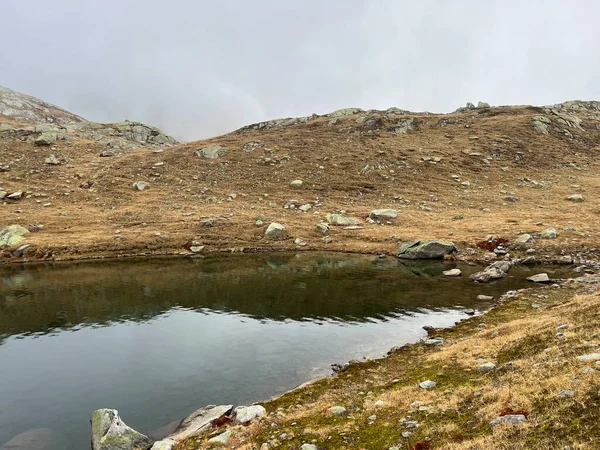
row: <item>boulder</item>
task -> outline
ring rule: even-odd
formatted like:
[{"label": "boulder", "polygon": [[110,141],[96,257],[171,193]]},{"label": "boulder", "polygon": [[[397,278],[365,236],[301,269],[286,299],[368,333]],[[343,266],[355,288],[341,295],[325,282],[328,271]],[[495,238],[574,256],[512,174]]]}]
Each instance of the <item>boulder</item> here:
[{"label": "boulder", "polygon": [[543,230],[540,234],[540,238],[547,239],[553,239],[557,237],[557,230],[554,228],[548,228],[550,229]]},{"label": "boulder", "polygon": [[496,365],[492,362],[487,362],[478,366],[477,371],[477,372],[482,373],[486,373],[490,372],[496,368]]},{"label": "boulder", "polygon": [[424,259],[442,259],[447,255],[454,253],[458,250],[452,241],[438,240],[425,240],[423,241],[410,241],[403,244],[399,248],[397,256],[401,259],[409,259],[413,260]]},{"label": "boulder", "polygon": [[449,270],[443,271],[443,275],[447,277],[460,277],[462,274],[461,270],[456,268],[455,269],[451,269]]},{"label": "boulder", "polygon": [[91,446],[92,450],[147,450],[151,448],[154,442],[148,437],[138,432],[125,424],[119,416],[118,411],[111,409],[100,409],[93,412],[91,421],[92,435]]},{"label": "boulder", "polygon": [[490,104],[486,102],[479,101],[477,105],[477,108],[490,108]]},{"label": "boulder", "polygon": [[299,188],[303,185],[303,181],[298,179],[297,180],[293,180],[290,184],[291,187],[295,188]]},{"label": "boulder", "polygon": [[265,237],[269,238],[270,239],[274,239],[281,238],[286,236],[286,228],[284,225],[274,222],[267,227],[267,228],[265,232]]},{"label": "boulder", "polygon": [[197,435],[208,429],[212,426],[212,422],[229,414],[233,409],[233,405],[222,405],[218,406],[210,405],[197,410],[185,418],[173,433],[162,441],[169,440],[176,442],[179,442],[183,440]]},{"label": "boulder", "polygon": [[517,244],[521,244],[534,243],[535,239],[529,234],[525,233],[516,237],[514,242]]},{"label": "boulder", "polygon": [[527,277],[527,280],[532,282],[539,283],[548,283],[551,281],[547,273],[542,273]]},{"label": "boulder", "polygon": [[0,231],[0,249],[1,249],[18,245],[22,242],[23,238],[31,232],[29,230],[19,225],[10,225]]},{"label": "boulder", "polygon": [[324,223],[320,223],[316,225],[315,230],[316,231],[321,234],[325,235],[329,233],[330,232],[330,228],[328,224]]},{"label": "boulder", "polygon": [[326,215],[326,220],[329,224],[333,225],[342,226],[351,226],[360,224],[360,220],[352,217],[348,217],[341,214],[330,213]]},{"label": "boulder", "polygon": [[371,219],[378,220],[392,220],[398,217],[398,211],[394,209],[375,209],[370,212],[369,216]]},{"label": "boulder", "polygon": [[266,415],[266,410],[263,406],[259,405],[254,405],[250,406],[240,406],[234,409],[236,415],[235,419],[235,423],[240,424],[246,424],[256,418],[262,417]]},{"label": "boulder", "polygon": [[40,428],[38,429],[33,429],[17,435],[12,438],[7,442],[0,446],[0,450],[63,450],[69,446],[65,438],[49,428]]},{"label": "boulder", "polygon": [[548,117],[541,115],[537,115],[532,117],[532,124],[534,128],[538,131],[543,134],[548,134],[551,122],[551,121]]},{"label": "boulder", "polygon": [[469,277],[474,281],[480,283],[484,283],[499,279],[506,277],[509,270],[510,270],[511,266],[510,262],[504,261],[498,261],[491,264],[482,271],[473,274]]},{"label": "boulder", "polygon": [[230,439],[232,434],[231,430],[228,430],[220,434],[209,439],[208,442],[209,444],[226,445],[227,445]]},{"label": "boulder", "polygon": [[34,141],[35,145],[44,146],[50,145],[56,141],[65,138],[64,133],[53,131],[47,131],[40,134]]},{"label": "boulder", "polygon": [[582,202],[583,200],[583,196],[580,194],[574,194],[567,197],[567,200],[574,202]]},{"label": "boulder", "polygon": [[212,146],[204,147],[196,151],[196,155],[203,158],[208,159],[215,159],[219,157],[225,156],[228,151],[219,145],[215,145],[217,146]]},{"label": "boulder", "polygon": [[23,192],[21,191],[16,191],[7,195],[6,194],[6,198],[12,200],[19,200],[22,198],[23,194]]}]

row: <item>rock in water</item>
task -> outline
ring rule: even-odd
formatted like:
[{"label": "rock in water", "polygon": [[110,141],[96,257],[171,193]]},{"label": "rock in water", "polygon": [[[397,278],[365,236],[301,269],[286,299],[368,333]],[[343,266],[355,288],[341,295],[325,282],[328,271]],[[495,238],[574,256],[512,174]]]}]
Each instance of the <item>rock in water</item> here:
[{"label": "rock in water", "polygon": [[532,282],[539,283],[548,283],[551,281],[547,273],[540,273],[542,274],[538,274],[528,277],[527,280]]},{"label": "rock in water", "polygon": [[263,406],[259,405],[254,405],[250,406],[240,406],[235,409],[236,417],[235,422],[239,424],[245,424],[251,421],[256,418],[262,417],[266,415],[266,410]]},{"label": "rock in water", "polygon": [[494,280],[506,277],[508,272],[511,267],[511,263],[506,261],[498,261],[493,263],[484,269],[484,270],[471,275],[470,278],[474,281],[480,283],[485,283]]},{"label": "rock in water", "polygon": [[286,236],[286,229],[284,225],[278,223],[272,222],[267,228],[265,232],[265,236],[270,239],[274,239],[281,238]]},{"label": "rock in water", "polygon": [[394,209],[375,209],[370,212],[369,216],[371,219],[378,220],[392,220],[398,217],[398,211]]},{"label": "rock in water", "polygon": [[352,217],[348,217],[341,214],[330,213],[326,215],[326,219],[328,223],[332,225],[345,226],[351,226],[360,224],[360,220]]},{"label": "rock in water", "polygon": [[452,241],[438,240],[425,240],[423,241],[410,241],[401,245],[398,251],[398,258],[415,260],[422,259],[442,259],[447,255],[454,253],[458,250]]},{"label": "rock in water", "polygon": [[1,249],[18,245],[22,242],[23,238],[30,233],[29,230],[19,225],[10,225],[0,231],[0,249]]},{"label": "rock in water", "polygon": [[460,277],[462,274],[461,270],[456,268],[455,269],[451,269],[449,270],[443,271],[443,275],[447,277]]},{"label": "rock in water", "polygon": [[43,428],[29,430],[16,436],[15,436],[3,445],[0,448],[0,450],[63,450],[68,447],[66,440],[60,435],[51,429]]},{"label": "rock in water", "polygon": [[147,450],[152,447],[153,441],[149,438],[126,425],[119,416],[118,411],[111,409],[100,409],[93,412],[91,421],[92,431],[92,450]]}]

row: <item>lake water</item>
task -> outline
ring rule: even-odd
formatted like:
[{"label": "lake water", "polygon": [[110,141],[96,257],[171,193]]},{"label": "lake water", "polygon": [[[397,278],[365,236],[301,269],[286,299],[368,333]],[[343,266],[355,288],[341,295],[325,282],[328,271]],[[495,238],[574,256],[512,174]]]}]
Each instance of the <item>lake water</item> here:
[{"label": "lake water", "polygon": [[245,404],[278,395],[310,379],[331,373],[330,364],[383,356],[389,348],[418,340],[426,335],[421,326],[448,326],[465,317],[464,308],[485,309],[489,304],[476,302],[477,294],[496,295],[525,285],[523,269],[513,270],[508,278],[489,285],[475,285],[466,276],[479,268],[460,265],[465,275],[462,279],[445,279],[440,272],[454,266],[444,263],[409,263],[390,258],[336,254],[300,254],[219,255],[213,257],[42,264],[0,267],[0,447],[16,435],[32,429],[50,429],[59,436],[56,450],[89,448],[89,418],[92,411],[101,407],[116,408],[129,425],[147,434],[208,404]]}]

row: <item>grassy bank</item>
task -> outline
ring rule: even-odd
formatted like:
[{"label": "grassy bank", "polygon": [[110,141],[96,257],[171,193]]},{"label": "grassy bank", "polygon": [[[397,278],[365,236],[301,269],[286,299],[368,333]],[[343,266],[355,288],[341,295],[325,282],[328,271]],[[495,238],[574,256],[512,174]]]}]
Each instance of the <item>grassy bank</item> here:
[{"label": "grassy bank", "polygon": [[[584,449],[597,448],[600,431],[599,367],[593,362],[578,362],[576,356],[598,352],[600,308],[600,295],[595,292],[594,284],[571,282],[561,286],[530,289],[500,304],[488,313],[462,322],[451,328],[430,331],[430,337],[444,338],[444,346],[430,346],[420,343],[396,349],[388,358],[353,364],[336,376],[322,379],[264,404],[270,415],[247,427],[234,427],[228,447],[240,449],[267,448],[298,449],[305,443],[313,443],[319,448],[378,449],[531,449]],[[502,416],[521,414],[528,419],[522,424],[490,426],[490,421]],[[210,448],[204,436],[182,443],[177,450]],[[425,390],[418,386],[423,380],[434,380],[437,384],[436,388]],[[341,415],[332,414],[328,409],[334,406],[342,406],[347,410]],[[480,365],[494,362],[495,369],[484,372]],[[211,429],[210,435],[224,431]]]}]

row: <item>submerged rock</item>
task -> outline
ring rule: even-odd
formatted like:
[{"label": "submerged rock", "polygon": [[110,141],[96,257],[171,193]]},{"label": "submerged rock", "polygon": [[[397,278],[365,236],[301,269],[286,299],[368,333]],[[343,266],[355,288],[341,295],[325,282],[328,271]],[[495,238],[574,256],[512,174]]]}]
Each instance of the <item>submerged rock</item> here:
[{"label": "submerged rock", "polygon": [[423,241],[410,241],[401,245],[398,251],[398,258],[403,259],[442,259],[447,255],[454,253],[458,250],[452,241],[438,240],[425,240]]},{"label": "submerged rock", "polygon": [[442,272],[444,276],[449,277],[460,277],[462,274],[461,270],[456,268],[454,269],[447,270]]},{"label": "submerged rock", "polygon": [[539,283],[548,283],[551,281],[547,273],[542,273],[527,277],[527,280],[532,282]]},{"label": "submerged rock", "polygon": [[506,261],[497,261],[487,266],[484,270],[471,275],[470,278],[474,281],[480,283],[484,283],[503,278],[507,276],[507,274],[511,267],[511,263]]},{"label": "submerged rock", "polygon": [[69,447],[64,437],[52,430],[47,428],[40,428],[38,429],[33,429],[17,435],[12,438],[7,442],[0,446],[0,450],[62,450]]},{"label": "submerged rock", "polygon": [[120,418],[117,410],[109,409],[100,409],[93,412],[91,421],[92,433],[92,438],[91,442],[92,450],[148,450],[153,444],[153,440],[128,426]]}]

